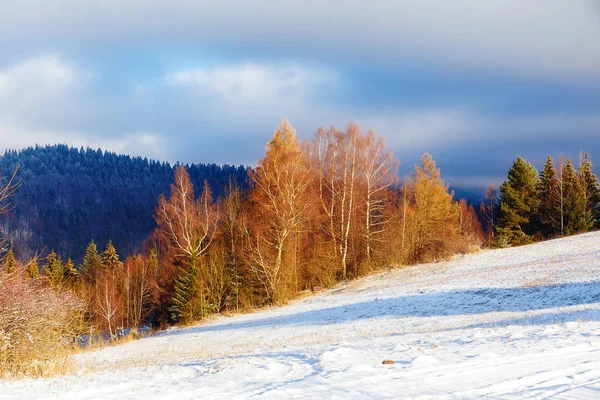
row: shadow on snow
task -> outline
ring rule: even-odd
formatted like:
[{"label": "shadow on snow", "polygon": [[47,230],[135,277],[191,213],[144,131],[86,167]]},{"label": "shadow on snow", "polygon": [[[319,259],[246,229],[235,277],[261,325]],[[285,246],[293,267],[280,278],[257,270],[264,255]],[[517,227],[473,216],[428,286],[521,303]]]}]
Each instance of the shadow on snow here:
[{"label": "shadow on snow", "polygon": [[[391,318],[453,316],[497,312],[522,312],[580,305],[588,305],[600,302],[600,282],[588,282],[518,288],[482,288],[469,290],[419,294],[406,296],[391,297],[335,306],[271,317],[266,317],[248,321],[231,322],[225,321],[212,324],[163,332],[161,336],[218,331],[272,327],[319,325],[335,324],[349,321],[366,320],[374,318]],[[504,322],[524,323],[538,321],[541,316],[532,316],[506,320]],[[597,320],[600,313],[594,310],[575,312],[570,320],[584,314]],[[563,314],[568,317],[568,313],[547,313],[547,319],[555,321]],[[491,322],[495,325],[503,321]]]}]

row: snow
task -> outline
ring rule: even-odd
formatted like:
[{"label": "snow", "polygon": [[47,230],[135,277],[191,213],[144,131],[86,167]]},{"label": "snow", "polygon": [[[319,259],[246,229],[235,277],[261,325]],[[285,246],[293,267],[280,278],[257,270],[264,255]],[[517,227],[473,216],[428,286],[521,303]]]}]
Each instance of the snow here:
[{"label": "snow", "polygon": [[[255,398],[327,399],[370,398],[420,399],[520,398],[587,399],[600,397],[600,233],[592,233],[512,249],[488,250],[443,262],[389,270],[294,302],[287,306],[234,317],[221,316],[194,327],[170,330],[148,338],[75,356],[76,373],[70,376],[45,379],[0,382],[0,399],[44,398],[85,399],[141,398],[151,396],[163,399],[222,398],[235,399]],[[393,364],[383,365],[382,360],[394,360]]]}]

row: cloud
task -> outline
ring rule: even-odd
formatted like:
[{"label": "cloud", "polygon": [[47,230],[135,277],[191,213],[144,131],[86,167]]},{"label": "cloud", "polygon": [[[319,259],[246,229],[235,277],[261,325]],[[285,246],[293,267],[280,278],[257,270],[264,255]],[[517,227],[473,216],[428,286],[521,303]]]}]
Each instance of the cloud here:
[{"label": "cloud", "polygon": [[41,123],[59,114],[63,117],[66,110],[75,106],[71,101],[76,99],[77,85],[83,83],[86,77],[70,65],[63,62],[55,55],[42,55],[35,57],[27,58],[0,71],[0,115],[5,123],[14,119],[29,120],[33,123],[35,118]]},{"label": "cloud", "polygon": [[309,139],[319,126],[335,125],[342,129],[351,119],[366,129],[372,128],[386,139],[388,145],[401,159],[401,174],[408,173],[423,152],[431,152],[452,184],[482,185],[491,178],[495,183],[518,154],[540,164],[547,154],[557,155],[561,152],[574,155],[583,150],[600,152],[597,138],[600,116],[597,111],[566,112],[560,109],[532,114],[486,113],[468,104],[426,104],[419,106],[389,104],[384,107],[368,107],[362,102],[349,102],[345,96],[359,96],[342,72],[333,68],[298,62],[237,62],[169,69],[157,77],[139,77],[131,85],[117,88],[110,86],[112,75],[103,76],[54,53],[22,59],[0,69],[0,142],[3,148],[21,148],[29,145],[63,143],[78,146],[89,146],[169,161],[253,164],[261,157],[276,125],[285,117],[289,118],[302,138]]},{"label": "cloud", "polygon": [[[161,135],[149,132],[127,131],[111,132],[96,124],[105,110],[99,108],[91,90],[93,74],[68,63],[55,54],[45,54],[38,56],[27,58],[0,70],[0,119],[3,123],[0,127],[0,142],[3,148],[21,148],[37,144],[47,144],[66,143],[73,146],[87,146],[131,154],[163,158],[169,155],[165,153]],[[111,112],[118,120],[119,104],[113,104]]]},{"label": "cloud", "polygon": [[74,0],[23,0],[3,5],[0,24],[0,43],[6,49],[37,49],[48,46],[71,51],[89,52],[91,47],[101,51],[125,51],[142,47],[181,47],[200,52],[216,51],[234,58],[245,58],[252,55],[268,59],[283,57],[317,59],[333,63],[379,64],[397,67],[408,62],[427,63],[448,71],[486,72],[501,73],[533,79],[558,79],[581,82],[592,79],[600,83],[600,8],[596,0],[485,0],[455,0],[451,2],[443,0],[373,0],[367,3],[361,0],[313,0],[274,2],[270,0],[257,0],[253,2],[192,0],[144,0],[85,2]]},{"label": "cloud", "polygon": [[258,101],[272,103],[282,97],[292,96],[296,98],[304,98],[314,92],[315,86],[328,84],[336,82],[335,74],[291,65],[277,66],[254,64],[232,65],[214,68],[201,68],[186,70],[171,74],[168,78],[169,82],[176,85],[190,85],[202,95],[210,95],[223,98],[229,102],[253,102]]}]

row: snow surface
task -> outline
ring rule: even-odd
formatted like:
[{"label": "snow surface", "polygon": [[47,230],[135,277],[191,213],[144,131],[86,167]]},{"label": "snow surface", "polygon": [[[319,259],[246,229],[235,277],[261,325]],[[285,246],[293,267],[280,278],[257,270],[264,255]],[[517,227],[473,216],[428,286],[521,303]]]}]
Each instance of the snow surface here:
[{"label": "snow surface", "polygon": [[[221,316],[198,326],[170,330],[149,338],[78,355],[75,360],[77,371],[76,375],[47,379],[0,382],[0,399],[45,398],[85,399],[142,398],[169,399],[214,398],[243,399],[247,398],[336,399],[360,398],[435,399],[487,398],[492,399],[583,399],[600,398],[600,233],[591,233],[513,249],[489,250],[443,262],[390,270],[296,301],[287,306],[234,317]],[[393,365],[382,365],[382,360],[394,360]]]}]

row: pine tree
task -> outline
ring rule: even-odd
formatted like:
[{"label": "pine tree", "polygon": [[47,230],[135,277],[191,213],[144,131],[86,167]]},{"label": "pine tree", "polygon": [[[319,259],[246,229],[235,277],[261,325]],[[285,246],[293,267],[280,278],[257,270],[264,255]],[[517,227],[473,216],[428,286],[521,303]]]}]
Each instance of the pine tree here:
[{"label": "pine tree", "polygon": [[560,202],[560,198],[559,181],[552,158],[549,155],[541,173],[538,182],[539,204],[539,213],[542,231],[545,236],[552,236],[561,232]]},{"label": "pine tree", "polygon": [[584,218],[587,228],[590,229],[600,221],[600,191],[598,178],[592,171],[593,166],[589,158],[587,153],[586,153],[580,166],[580,174],[583,186],[585,201],[585,205]]},{"label": "pine tree", "polygon": [[4,263],[4,271],[8,274],[15,272],[16,268],[16,259],[13,251],[11,247],[8,252]]},{"label": "pine tree", "polygon": [[25,271],[30,278],[33,279],[37,279],[39,276],[39,266],[37,260],[37,258],[33,258],[28,262],[26,266]]},{"label": "pine tree", "polygon": [[588,221],[584,218],[586,203],[585,193],[582,180],[576,170],[569,157],[565,166],[563,174],[564,195],[564,234],[570,235],[586,231],[589,227]]},{"label": "pine tree", "polygon": [[96,277],[102,266],[102,260],[98,252],[96,243],[92,240],[87,247],[83,261],[83,262],[80,268],[80,272],[81,276],[85,278],[87,282],[93,285],[95,281]]},{"label": "pine tree", "polygon": [[53,287],[58,288],[62,285],[64,278],[64,267],[61,258],[53,250],[48,256],[46,265],[44,266],[44,270],[48,279],[50,283]]},{"label": "pine tree", "polygon": [[529,241],[536,228],[536,223],[535,218],[538,211],[537,179],[538,173],[534,166],[519,156],[509,171],[508,178],[500,187],[500,191],[498,225],[498,231],[501,237],[500,240],[501,245],[521,244]]}]

